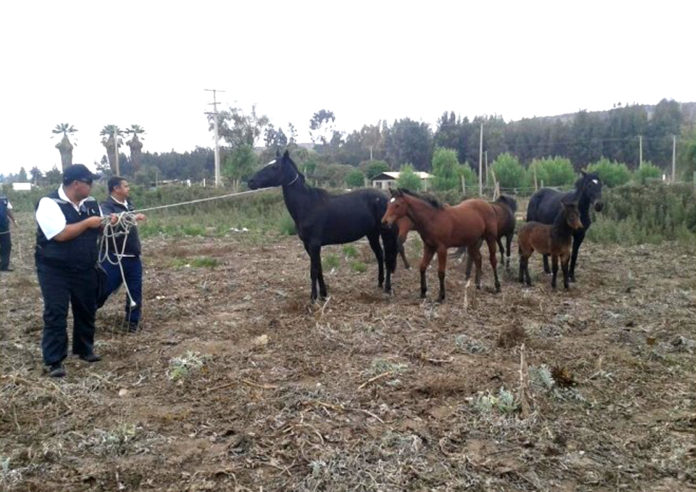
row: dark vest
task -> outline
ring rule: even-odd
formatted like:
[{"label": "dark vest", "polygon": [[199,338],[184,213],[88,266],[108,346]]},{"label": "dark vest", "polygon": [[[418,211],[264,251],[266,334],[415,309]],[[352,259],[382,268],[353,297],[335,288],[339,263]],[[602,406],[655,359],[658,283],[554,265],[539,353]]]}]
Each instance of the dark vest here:
[{"label": "dark vest", "polygon": [[[116,246],[116,252],[120,253],[122,250],[124,254],[130,255],[140,256],[141,252],[141,245],[137,227],[131,227],[126,240],[125,250],[123,250],[123,242],[125,237],[121,235],[115,238]],[[112,213],[117,214],[124,212],[133,212],[134,208],[130,200],[127,207],[117,202],[110,196],[106,200],[101,203],[102,212],[105,216]],[[109,246],[112,246],[111,239],[110,242]]]},{"label": "dark vest", "polygon": [[9,200],[4,196],[0,195],[0,230],[4,231],[9,228],[8,212],[8,208]]},{"label": "dark vest", "polygon": [[[37,227],[37,239],[35,256],[36,262],[67,270],[81,271],[92,268],[96,265],[98,254],[98,246],[99,228],[90,228],[72,240],[60,242],[54,239],[48,240],[43,233],[40,227]],[[60,198],[57,190],[46,196],[58,204],[66,219],[67,225],[76,223],[95,215],[99,217],[100,213],[97,201],[89,196],[80,207],[80,212],[76,211],[71,203]]]}]

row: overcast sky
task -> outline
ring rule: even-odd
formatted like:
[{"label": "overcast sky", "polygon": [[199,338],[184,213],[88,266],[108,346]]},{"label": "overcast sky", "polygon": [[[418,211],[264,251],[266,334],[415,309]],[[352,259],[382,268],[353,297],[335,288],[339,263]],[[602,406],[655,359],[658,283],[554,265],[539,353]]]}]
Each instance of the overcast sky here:
[{"label": "overcast sky", "polygon": [[587,110],[609,109],[616,103],[656,104],[662,97],[683,102],[696,101],[696,66],[694,62],[696,3],[689,1],[477,1],[372,1],[333,2],[329,0],[197,1],[40,1],[4,1],[0,7],[0,133],[2,140],[1,175],[37,166],[44,172],[61,163],[51,131],[57,123],[68,122],[77,128],[73,161],[93,167],[104,153],[98,132],[109,123],[124,128],[136,123],[145,128],[143,152],[187,151],[214,144],[203,112],[211,110],[212,95],[203,89],[219,89],[223,109],[234,105],[247,113],[253,105],[278,128],[293,122],[302,141],[308,141],[309,120],[320,108],[335,112],[337,130],[349,132],[365,125],[407,117],[433,124],[445,110],[465,116],[500,114],[506,121]]}]

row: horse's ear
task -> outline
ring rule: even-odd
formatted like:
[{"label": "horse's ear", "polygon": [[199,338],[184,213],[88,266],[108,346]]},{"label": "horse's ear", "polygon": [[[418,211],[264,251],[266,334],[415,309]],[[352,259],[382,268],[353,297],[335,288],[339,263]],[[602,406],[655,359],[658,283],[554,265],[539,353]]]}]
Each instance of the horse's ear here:
[{"label": "horse's ear", "polygon": [[581,169],[580,172],[583,177],[586,176],[587,172],[585,170]]}]

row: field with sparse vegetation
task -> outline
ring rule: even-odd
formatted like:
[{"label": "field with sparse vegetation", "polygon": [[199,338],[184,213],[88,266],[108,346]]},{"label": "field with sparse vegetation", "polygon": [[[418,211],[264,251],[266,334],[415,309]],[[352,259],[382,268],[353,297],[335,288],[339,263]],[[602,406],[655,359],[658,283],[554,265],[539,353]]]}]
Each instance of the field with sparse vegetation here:
[{"label": "field with sparse vegetation", "polygon": [[[42,304],[33,265],[31,215],[20,214],[21,229],[14,234],[13,272],[0,277],[0,491],[98,490],[550,490],[683,490],[696,488],[696,398],[694,359],[696,348],[696,245],[678,233],[672,242],[622,244],[597,238],[582,245],[576,282],[569,291],[552,291],[536,254],[530,263],[533,287],[518,285],[514,271],[502,275],[502,293],[493,294],[490,267],[484,262],[483,291],[465,284],[462,264],[452,260],[447,271],[447,302],[436,305],[437,278],[430,268],[428,300],[419,299],[418,271],[397,266],[392,297],[383,294],[376,286],[376,266],[367,242],[324,248],[323,258],[330,299],[309,304],[309,261],[275,192],[245,211],[232,204],[213,221],[205,208],[188,214],[154,211],[143,228],[145,275],[143,331],[129,335],[122,328],[122,290],[98,313],[97,350],[104,360],[90,365],[70,356],[66,361],[67,377],[54,381],[43,374],[40,348]],[[421,245],[413,232],[406,243],[409,260],[417,267]]]}]

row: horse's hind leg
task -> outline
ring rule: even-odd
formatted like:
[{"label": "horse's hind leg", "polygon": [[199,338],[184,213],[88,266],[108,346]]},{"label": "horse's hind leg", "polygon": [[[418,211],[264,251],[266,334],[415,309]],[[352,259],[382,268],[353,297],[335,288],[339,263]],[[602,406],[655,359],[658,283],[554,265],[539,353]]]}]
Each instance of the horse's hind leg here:
[{"label": "horse's hind leg", "polygon": [[398,251],[400,256],[401,256],[404,266],[405,269],[410,269],[410,264],[409,264],[405,254],[404,242],[406,242],[400,238],[398,240]]},{"label": "horse's hind leg", "polygon": [[370,245],[376,257],[378,265],[378,285],[381,289],[384,283],[384,256],[382,248],[379,242],[379,233],[372,233],[367,236]]},{"label": "horse's hind leg", "polygon": [[511,247],[513,235],[512,233],[511,233],[506,236],[506,244],[507,248],[506,253],[506,262],[505,266],[509,271],[510,265],[511,251]]},{"label": "horse's hind leg", "polygon": [[445,298],[445,278],[447,259],[447,248],[442,248],[437,251],[438,259],[438,274],[440,290],[438,302],[443,302]]},{"label": "horse's hind leg", "polygon": [[505,250],[502,241],[502,237],[498,237],[500,238],[497,238],[497,244],[500,251],[501,256],[501,260],[500,264],[504,266],[505,264]]},{"label": "horse's hind leg", "polygon": [[559,260],[558,256],[554,254],[553,256],[552,254],[552,278],[551,285],[555,290],[556,286],[557,276],[559,264]]},{"label": "horse's hind leg", "polygon": [[478,242],[468,247],[467,252],[468,260],[467,267],[466,280],[469,280],[471,271],[471,262],[474,262],[476,266],[475,283],[477,289],[480,289],[481,286],[480,281],[481,275],[482,259],[479,247],[480,247],[480,243]]},{"label": "horse's hind leg", "polygon": [[327,297],[327,291],[324,283],[321,264],[320,247],[321,246],[309,245],[305,243],[305,248],[310,258],[310,268],[311,290],[311,301],[314,302],[317,298],[317,282],[319,285],[319,292],[322,298]]},{"label": "horse's hind leg", "polygon": [[566,253],[561,256],[561,266],[563,273],[564,288],[567,289],[569,288],[569,260],[570,256]]},{"label": "horse's hind leg", "polygon": [[488,246],[489,252],[490,263],[493,271],[494,277],[494,283],[496,292],[500,292],[501,289],[497,270],[497,264],[496,241],[494,238],[489,237],[486,240]]},{"label": "horse's hind leg", "polygon": [[551,273],[551,271],[549,265],[548,256],[549,255],[545,254],[543,256],[543,268],[545,273],[547,274]]}]

